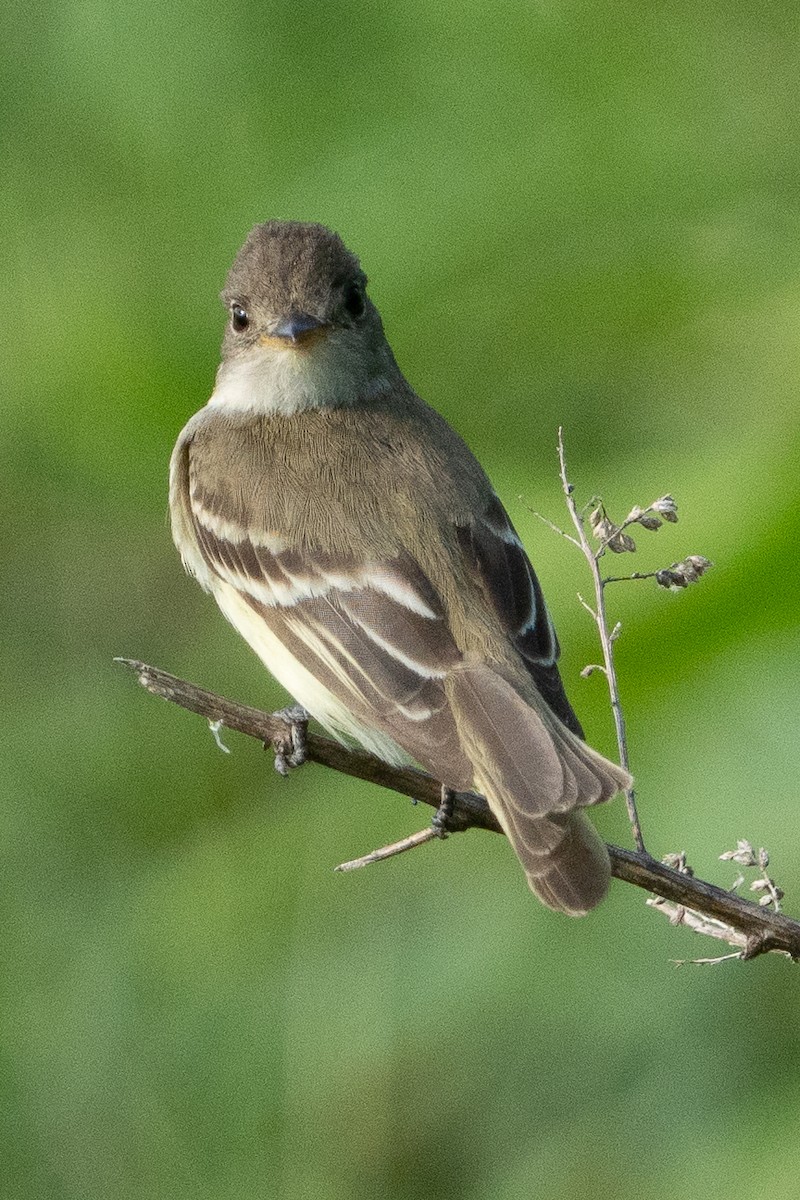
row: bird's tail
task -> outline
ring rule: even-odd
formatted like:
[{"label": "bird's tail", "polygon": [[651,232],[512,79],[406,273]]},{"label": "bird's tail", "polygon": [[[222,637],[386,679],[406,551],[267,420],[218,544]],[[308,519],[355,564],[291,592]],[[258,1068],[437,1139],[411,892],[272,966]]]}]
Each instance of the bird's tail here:
[{"label": "bird's tail", "polygon": [[473,765],[475,786],[482,791],[520,859],[532,890],[548,907],[572,915],[583,915],[601,901],[607,892],[611,871],[606,846],[581,809],[608,799],[631,785],[630,774],[586,745],[557,719],[544,704],[529,704],[511,685],[488,666],[478,665],[454,671],[448,680],[448,690],[462,745]]}]

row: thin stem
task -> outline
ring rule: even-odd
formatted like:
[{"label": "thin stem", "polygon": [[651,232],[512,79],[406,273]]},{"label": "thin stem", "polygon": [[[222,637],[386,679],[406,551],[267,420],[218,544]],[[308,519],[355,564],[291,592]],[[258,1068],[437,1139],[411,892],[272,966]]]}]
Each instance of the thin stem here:
[{"label": "thin stem", "polygon": [[697,958],[685,960],[670,960],[672,964],[677,968],[687,965],[717,965],[725,961],[734,960],[742,961],[745,956],[743,951],[736,951],[728,954],[707,958]]},{"label": "thin stem", "polygon": [[602,583],[604,587],[611,583],[634,580],[642,580],[655,578],[658,572],[635,572],[624,576],[607,576],[602,579]]},{"label": "thin stem", "polygon": [[542,514],[535,510],[529,508],[530,512],[553,531],[580,549],[581,547],[580,542],[575,538]]},{"label": "thin stem", "polygon": [[337,872],[347,872],[364,867],[400,854],[424,844],[432,840],[438,840],[439,834],[430,826],[398,841],[375,850],[356,859],[341,863],[333,869]]},{"label": "thin stem", "polygon": [[598,618],[597,613],[585,599],[579,591],[577,597],[581,605],[597,624]]},{"label": "thin stem", "polygon": [[[620,763],[629,772],[630,767],[625,720],[621,703],[613,653],[613,636],[609,634],[603,583],[598,560],[586,534],[584,519],[578,510],[574,497],[574,489],[568,480],[563,437],[563,427],[558,428],[558,448],[561,480],[566,499],[567,507],[578,535],[581,549],[590,568],[595,592],[595,607],[594,612],[585,601],[581,601],[594,617],[600,638],[618,744]],[[625,793],[626,805],[636,847],[643,854],[647,853],[644,842],[636,804],[634,788],[628,788]]]}]

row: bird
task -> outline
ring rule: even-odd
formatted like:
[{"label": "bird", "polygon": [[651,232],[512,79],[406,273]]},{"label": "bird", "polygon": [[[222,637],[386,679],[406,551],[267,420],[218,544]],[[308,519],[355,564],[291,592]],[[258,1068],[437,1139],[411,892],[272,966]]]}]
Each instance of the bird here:
[{"label": "bird", "polygon": [[337,234],[317,222],[269,220],[253,227],[232,264],[221,297],[228,314],[214,391],[179,434],[170,462],[170,509],[173,538],[185,566],[297,704],[342,742],[358,744],[388,763],[417,762],[441,783],[444,795],[473,789],[482,794],[512,845],[534,894],[549,908],[578,917],[604,899],[611,875],[608,849],[583,810],[631,786],[628,772],[587,745],[558,671],[559,645],[536,574],[500,499],[476,457],[446,420],[415,393],[394,358],[359,261]]}]

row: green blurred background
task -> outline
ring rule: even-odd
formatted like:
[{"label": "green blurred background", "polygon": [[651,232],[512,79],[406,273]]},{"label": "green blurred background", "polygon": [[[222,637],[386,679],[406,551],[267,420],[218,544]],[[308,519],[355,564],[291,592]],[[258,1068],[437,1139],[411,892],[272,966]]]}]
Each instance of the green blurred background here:
[{"label": "green blurred background", "polygon": [[[220,754],[201,720],[147,697],[111,658],[136,655],[245,701],[275,708],[285,699],[198,587],[183,575],[166,526],[166,468],[175,435],[210,392],[224,317],[216,297],[231,259],[251,224],[273,216],[322,220],[360,253],[396,353],[410,380],[472,441],[532,550],[564,644],[564,677],[593,742],[611,752],[611,723],[600,677],[578,678],[598,649],[575,590],[588,587],[577,555],[530,516],[526,504],[564,520],[554,457],[557,424],[565,423],[572,475],[584,496],[599,490],[617,515],[670,489],[680,501],[681,524],[640,538],[639,570],[701,552],[718,564],[702,585],[676,596],[639,583],[609,593],[626,631],[618,652],[646,833],[655,854],[686,848],[697,871],[728,886],[736,872],[716,856],[742,836],[770,849],[789,912],[800,910],[796,730],[800,699],[797,545],[800,357],[799,21],[796,4],[511,2],[218,4],[64,0],[5,13],[0,204],[4,235],[1,488],[4,505],[3,925],[3,1196],[23,1200],[290,1200],[752,1197],[796,1198],[800,1171],[797,971],[782,959],[676,971],[668,960],[719,951],[645,909],[643,893],[616,883],[608,903],[582,923],[556,917],[533,902],[504,840],[476,832],[350,877],[333,875],[332,865],[421,826],[429,815],[388,794],[310,766],[283,783],[254,743],[230,734],[231,757]],[[596,817],[607,839],[629,843],[621,802]]]}]

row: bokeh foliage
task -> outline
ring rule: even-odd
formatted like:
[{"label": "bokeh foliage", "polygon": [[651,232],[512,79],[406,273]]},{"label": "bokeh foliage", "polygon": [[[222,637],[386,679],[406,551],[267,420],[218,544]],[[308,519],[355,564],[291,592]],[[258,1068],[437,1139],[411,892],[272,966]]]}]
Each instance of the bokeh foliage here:
[{"label": "bokeh foliage", "polygon": [[[612,595],[625,629],[619,656],[646,832],[655,853],[685,848],[700,873],[733,881],[716,856],[742,835],[768,847],[790,911],[800,909],[796,730],[800,703],[797,543],[800,355],[799,13],[792,3],[469,2],[141,4],[64,0],[6,13],[3,46],[3,382],[0,493],[4,500],[2,845],[5,900],[3,1196],[20,1200],[349,1200],[372,1197],[484,1200],[796,1196],[800,1167],[797,978],[784,961],[674,972],[667,960],[715,950],[646,911],[641,894],[617,884],[603,909],[579,924],[549,915],[532,901],[503,840],[474,833],[351,878],[329,868],[428,819],[398,799],[310,767],[282,784],[253,744],[230,735],[233,756],[221,756],[199,720],[150,700],[110,663],[116,653],[142,657],[250,702],[276,707],[284,698],[180,567],[165,524],[165,470],[174,435],[210,392],[222,319],[215,293],[248,226],[269,216],[321,219],[360,252],[398,358],[417,388],[455,423],[481,455],[530,547],[558,622],[569,689],[594,742],[610,751],[611,727],[601,681],[577,676],[598,651],[574,592],[585,583],[577,556],[529,515],[527,504],[562,520],[554,453],[556,425],[565,423],[574,481],[619,514],[670,489],[681,503],[682,523],[640,539],[642,569],[698,551],[718,564],[702,584],[677,598],[640,583]],[[620,802],[597,818],[610,840],[628,840]]]}]

